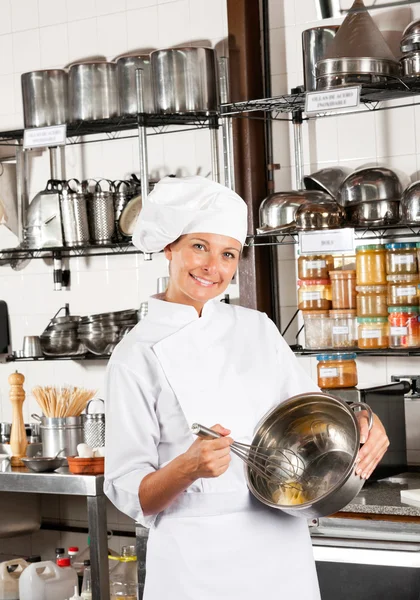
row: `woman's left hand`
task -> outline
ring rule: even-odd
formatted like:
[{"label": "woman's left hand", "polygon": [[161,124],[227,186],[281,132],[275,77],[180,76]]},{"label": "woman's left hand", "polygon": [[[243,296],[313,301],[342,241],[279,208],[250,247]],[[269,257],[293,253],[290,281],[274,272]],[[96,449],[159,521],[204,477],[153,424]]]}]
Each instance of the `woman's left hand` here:
[{"label": "woman's left hand", "polygon": [[367,411],[362,411],[356,412],[356,418],[358,419],[360,431],[360,441],[365,445],[359,450],[358,463],[356,469],[356,474],[361,476],[364,479],[368,479],[385,453],[389,445],[389,441],[384,427],[378,416],[374,414],[373,428],[369,431],[368,425],[369,419]]}]

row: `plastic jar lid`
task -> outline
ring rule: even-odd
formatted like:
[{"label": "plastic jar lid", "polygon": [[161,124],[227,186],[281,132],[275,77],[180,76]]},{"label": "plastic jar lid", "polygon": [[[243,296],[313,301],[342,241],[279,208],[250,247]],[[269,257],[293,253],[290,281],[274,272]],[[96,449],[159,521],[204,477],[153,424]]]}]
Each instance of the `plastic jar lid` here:
[{"label": "plastic jar lid", "polygon": [[359,323],[385,323],[389,320],[388,319],[387,317],[358,317],[358,319],[357,319]]},{"label": "plastic jar lid", "polygon": [[333,279],[351,279],[356,278],[356,270],[340,270],[338,271],[329,271],[330,278]]},{"label": "plastic jar lid", "polygon": [[357,309],[333,309],[335,310],[330,310],[330,317],[334,318],[343,317],[355,317],[357,313]]},{"label": "plastic jar lid", "polygon": [[412,242],[413,243],[390,243],[385,246],[387,250],[409,249],[415,249],[416,247],[416,243]]},{"label": "plastic jar lid", "polygon": [[319,318],[320,317],[329,317],[329,311],[327,310],[302,310],[301,312],[304,318],[310,318],[315,317]]},{"label": "plastic jar lid", "polygon": [[395,306],[391,307],[388,307],[388,313],[406,313],[404,312],[411,313],[419,313],[420,311],[420,307],[416,306]]},{"label": "plastic jar lid", "polygon": [[372,285],[356,286],[356,291],[361,294],[366,293],[373,293],[382,294],[387,293],[387,285],[385,284],[381,284],[379,285]]},{"label": "plastic jar lid", "polygon": [[62,558],[57,560],[57,565],[60,567],[69,567],[71,566],[70,559],[68,558]]},{"label": "plastic jar lid", "polygon": [[308,280],[299,280],[298,279],[297,284],[299,287],[307,285],[330,285],[331,283],[330,279],[310,279]]},{"label": "plastic jar lid", "polygon": [[385,248],[383,245],[379,244],[371,244],[369,245],[363,245],[356,248],[356,252],[363,251],[370,251],[381,250],[385,250]]},{"label": "plastic jar lid", "polygon": [[357,355],[355,354],[357,353],[338,353],[336,354],[321,354],[316,356],[316,359],[321,362],[322,361],[346,360],[355,360]]},{"label": "plastic jar lid", "polygon": [[69,547],[68,550],[69,555],[71,553],[77,553],[79,552],[79,548],[77,547]]},{"label": "plastic jar lid", "polygon": [[397,275],[388,275],[387,277],[387,281],[393,283],[409,283],[413,282],[418,283],[420,278],[419,274],[401,274]]}]

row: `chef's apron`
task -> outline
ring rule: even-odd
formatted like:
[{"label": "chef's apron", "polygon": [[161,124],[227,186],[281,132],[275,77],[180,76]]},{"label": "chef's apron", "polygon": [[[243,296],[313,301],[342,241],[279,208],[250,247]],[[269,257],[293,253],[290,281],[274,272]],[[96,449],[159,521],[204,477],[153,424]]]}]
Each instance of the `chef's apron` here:
[{"label": "chef's apron", "polygon": [[[256,600],[263,597],[267,600],[319,600],[320,596],[308,527],[306,521],[267,507],[255,499],[246,488],[243,462],[234,455],[227,471],[220,477],[199,480],[166,510],[159,514],[149,533],[144,600]],[[209,426],[219,423],[231,429],[233,438],[246,443],[251,443],[254,430],[261,416],[261,402],[255,401],[270,393],[269,373],[262,382],[246,361],[242,368],[237,356],[229,360],[219,351],[217,333],[212,334],[204,319],[199,319],[158,343],[152,348],[189,424],[196,422]],[[191,444],[195,438],[191,433]]]}]

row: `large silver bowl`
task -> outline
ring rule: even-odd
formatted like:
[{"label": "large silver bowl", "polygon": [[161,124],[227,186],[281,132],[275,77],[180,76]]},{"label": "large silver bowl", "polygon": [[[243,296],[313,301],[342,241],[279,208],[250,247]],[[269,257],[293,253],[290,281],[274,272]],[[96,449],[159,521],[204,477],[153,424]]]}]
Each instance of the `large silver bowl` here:
[{"label": "large silver bowl", "polygon": [[304,184],[307,190],[314,190],[324,192],[336,199],[340,187],[342,183],[351,172],[351,169],[344,167],[327,167],[304,177]]},{"label": "large silver bowl", "polygon": [[389,200],[393,201],[401,199],[402,191],[402,186],[398,175],[393,171],[384,167],[369,167],[356,170],[349,175],[344,181],[340,187],[337,197],[337,201],[342,207],[346,207],[359,204],[363,202],[372,202],[382,200]]},{"label": "large silver bowl", "polygon": [[365,481],[354,472],[360,444],[359,424],[351,408],[359,406],[368,410],[371,428],[373,418],[370,408],[361,403],[350,406],[338,398],[319,392],[298,395],[279,405],[263,418],[254,436],[252,445],[258,448],[274,449],[280,447],[291,451],[297,455],[296,464],[303,465],[303,471],[297,483],[301,488],[305,501],[292,505],[275,499],[280,486],[270,482],[255,473],[249,466],[245,468],[247,483],[250,490],[255,497],[266,505],[283,511],[291,515],[306,518],[316,518],[329,515],[338,511],[348,504],[359,492]]}]

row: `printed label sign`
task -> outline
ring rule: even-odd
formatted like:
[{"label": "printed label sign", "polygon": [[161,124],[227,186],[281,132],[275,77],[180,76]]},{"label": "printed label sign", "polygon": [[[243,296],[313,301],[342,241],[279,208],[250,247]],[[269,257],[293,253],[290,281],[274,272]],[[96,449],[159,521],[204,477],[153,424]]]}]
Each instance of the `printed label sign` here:
[{"label": "printed label sign", "polygon": [[330,91],[312,92],[306,94],[305,112],[309,114],[314,113],[320,113],[358,107],[360,103],[360,92],[361,86],[355,86],[353,87],[347,87]]},{"label": "printed label sign", "polygon": [[329,368],[321,367],[320,370],[320,377],[323,378],[333,378],[338,377],[338,369],[336,368]]},{"label": "printed label sign", "polygon": [[354,252],[355,245],[354,238],[354,229],[350,228],[345,228],[341,229],[335,229],[331,230],[303,232],[299,234],[299,248],[301,254],[315,254],[335,252]]},{"label": "printed label sign", "polygon": [[23,147],[26,148],[49,147],[60,146],[66,144],[66,136],[67,124],[47,127],[40,127],[25,129],[24,132]]}]

